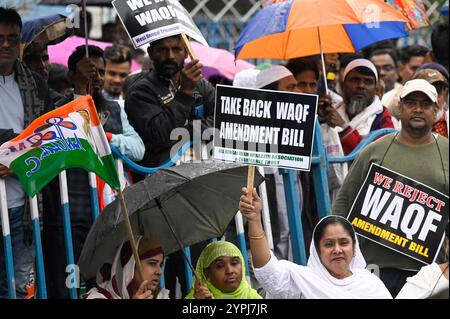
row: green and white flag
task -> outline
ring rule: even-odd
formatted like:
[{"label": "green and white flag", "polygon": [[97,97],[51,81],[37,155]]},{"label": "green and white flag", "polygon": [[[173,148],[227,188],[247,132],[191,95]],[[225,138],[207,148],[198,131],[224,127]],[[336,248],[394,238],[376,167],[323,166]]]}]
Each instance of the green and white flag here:
[{"label": "green and white flag", "polygon": [[34,121],[18,136],[0,146],[0,163],[8,167],[15,173],[27,194],[32,197],[62,171],[69,168],[81,168],[94,173],[115,189],[120,189],[120,184],[109,145],[92,99],[90,96],[83,96],[57,109],[45,114]]}]

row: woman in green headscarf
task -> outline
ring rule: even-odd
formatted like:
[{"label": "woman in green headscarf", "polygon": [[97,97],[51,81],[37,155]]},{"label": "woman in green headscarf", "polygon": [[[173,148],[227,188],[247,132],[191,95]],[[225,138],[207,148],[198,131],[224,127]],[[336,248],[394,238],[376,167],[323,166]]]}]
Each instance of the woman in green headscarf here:
[{"label": "woman in green headscarf", "polygon": [[199,277],[195,279],[194,286],[186,297],[186,299],[204,299],[208,298],[223,299],[263,299],[255,290],[251,288],[245,278],[245,266],[243,257],[241,252],[236,246],[229,242],[223,241],[217,241],[208,244],[202,252],[197,262],[196,272]]}]

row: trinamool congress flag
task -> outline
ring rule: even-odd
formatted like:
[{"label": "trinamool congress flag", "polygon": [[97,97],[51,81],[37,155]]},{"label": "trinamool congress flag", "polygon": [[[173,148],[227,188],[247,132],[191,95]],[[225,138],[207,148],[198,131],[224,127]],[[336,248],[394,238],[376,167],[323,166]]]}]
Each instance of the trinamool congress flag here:
[{"label": "trinamool congress flag", "polygon": [[115,189],[119,189],[120,184],[111,151],[93,101],[90,96],[83,96],[36,119],[18,136],[0,146],[0,163],[8,167],[15,173],[27,194],[32,197],[62,171],[69,168],[81,168],[94,173]]}]

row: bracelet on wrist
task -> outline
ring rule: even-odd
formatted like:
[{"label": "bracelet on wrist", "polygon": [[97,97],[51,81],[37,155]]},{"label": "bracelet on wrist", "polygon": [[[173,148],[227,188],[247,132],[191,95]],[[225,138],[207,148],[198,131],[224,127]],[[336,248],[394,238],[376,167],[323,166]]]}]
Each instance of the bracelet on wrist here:
[{"label": "bracelet on wrist", "polygon": [[254,236],[248,235],[248,238],[253,240],[257,240],[261,239],[265,237],[265,232],[263,231],[260,235],[256,236]]}]

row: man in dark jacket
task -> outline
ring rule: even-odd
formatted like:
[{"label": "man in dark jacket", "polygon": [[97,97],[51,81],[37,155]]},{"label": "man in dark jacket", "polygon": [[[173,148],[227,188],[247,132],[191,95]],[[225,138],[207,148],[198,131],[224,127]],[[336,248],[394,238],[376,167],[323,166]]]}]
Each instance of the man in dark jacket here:
[{"label": "man in dark jacket", "polygon": [[[187,52],[179,35],[153,41],[148,50],[149,55],[154,64],[154,69],[134,83],[127,93],[125,108],[130,122],[144,141],[146,151],[141,164],[145,166],[156,166],[170,159],[171,148],[178,140],[171,140],[171,133],[174,129],[182,127],[190,128],[194,119],[202,118],[202,128],[212,126],[212,119],[214,112],[214,103],[215,91],[211,84],[201,77],[201,62],[195,60],[184,66],[184,62],[187,57]],[[195,111],[200,109],[203,104],[203,115]]]},{"label": "man in dark jacket", "polygon": [[[18,60],[20,45],[20,36],[22,28],[21,16],[13,9],[0,8],[0,144],[16,136],[24,130],[33,120],[42,115],[45,109],[49,109],[51,104],[47,86],[40,76],[33,72],[26,66]],[[26,212],[27,198],[20,184],[10,169],[0,163],[0,178],[5,178],[10,231],[13,251],[16,294],[18,298],[24,298],[27,294],[26,286],[34,261],[34,248],[30,234],[30,222],[25,217],[30,217],[29,212]],[[8,296],[3,245],[0,239],[0,299]]]},{"label": "man in dark jacket", "polygon": [[[125,107],[129,120],[143,140],[146,148],[144,158],[140,164],[144,166],[157,166],[170,159],[171,147],[178,147],[180,141],[171,139],[171,133],[178,128],[186,128],[191,136],[192,125],[194,119],[202,119],[201,124],[202,129],[213,126],[214,105],[215,91],[211,84],[201,77],[201,63],[196,59],[184,66],[184,62],[188,55],[181,38],[181,36],[177,35],[152,42],[148,50],[149,55],[154,65],[154,69],[135,82],[127,92],[126,97]],[[184,293],[191,287],[185,287],[184,269],[179,265],[183,265],[183,255],[178,252],[168,256],[165,269],[166,287],[170,290],[171,298],[175,298],[176,276],[178,278]],[[194,264],[205,245],[201,243],[191,247],[191,256]],[[174,134],[176,139],[179,134]]]}]

